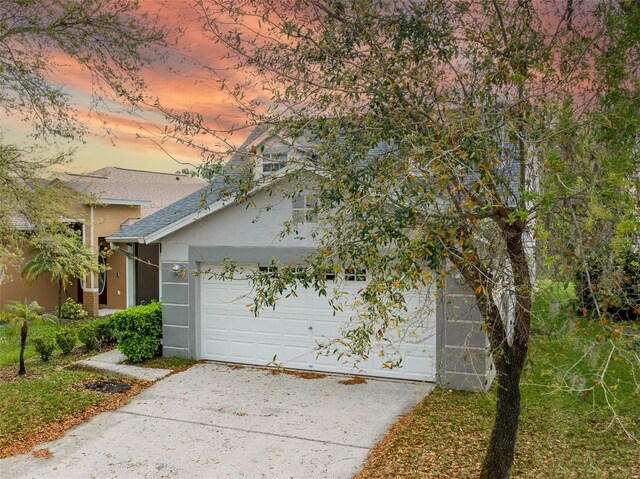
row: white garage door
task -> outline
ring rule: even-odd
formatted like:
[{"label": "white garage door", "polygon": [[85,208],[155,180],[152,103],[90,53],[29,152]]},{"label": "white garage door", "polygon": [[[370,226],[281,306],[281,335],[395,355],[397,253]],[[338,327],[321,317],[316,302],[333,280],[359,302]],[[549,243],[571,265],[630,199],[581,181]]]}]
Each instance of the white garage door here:
[{"label": "white garage door", "polygon": [[[201,283],[201,357],[205,359],[264,366],[269,364],[276,356],[276,363],[288,368],[337,373],[344,373],[412,380],[435,381],[436,348],[435,343],[435,303],[432,296],[426,299],[415,295],[409,302],[410,319],[402,329],[392,332],[394,347],[402,357],[402,367],[390,369],[383,366],[385,360],[374,351],[367,360],[354,364],[353,359],[338,359],[336,355],[318,355],[317,344],[340,336],[340,327],[346,324],[353,315],[353,311],[347,308],[342,312],[334,312],[327,298],[318,296],[314,290],[297,289],[297,297],[281,298],[274,309],[262,309],[256,318],[247,306],[252,303],[250,283],[245,280],[221,281],[203,277]],[[346,281],[344,291],[357,292],[366,283],[359,281]]]}]

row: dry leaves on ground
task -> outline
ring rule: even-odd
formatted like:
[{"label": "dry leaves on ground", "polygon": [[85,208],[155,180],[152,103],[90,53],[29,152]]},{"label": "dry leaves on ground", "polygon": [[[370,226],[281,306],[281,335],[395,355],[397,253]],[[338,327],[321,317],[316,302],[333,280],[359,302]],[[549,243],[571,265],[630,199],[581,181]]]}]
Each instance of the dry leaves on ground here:
[{"label": "dry leaves on ground", "polygon": [[131,384],[131,389],[125,393],[105,395],[105,399],[99,403],[89,406],[84,409],[65,416],[57,421],[43,424],[26,436],[10,443],[0,449],[0,459],[21,454],[28,452],[39,444],[52,441],[63,436],[66,431],[74,427],[87,421],[93,417],[103,412],[120,408],[129,402],[130,399],[152,384],[152,382],[136,382]]}]

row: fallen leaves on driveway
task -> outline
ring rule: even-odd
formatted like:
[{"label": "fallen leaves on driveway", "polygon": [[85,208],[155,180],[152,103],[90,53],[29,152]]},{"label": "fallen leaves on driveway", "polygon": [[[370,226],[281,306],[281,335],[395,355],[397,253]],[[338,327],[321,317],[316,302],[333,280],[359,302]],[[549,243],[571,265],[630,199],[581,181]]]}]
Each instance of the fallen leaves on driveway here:
[{"label": "fallen leaves on driveway", "polygon": [[45,459],[49,459],[53,457],[53,453],[48,449],[47,448],[43,448],[43,449],[34,450],[32,453],[33,456],[37,458]]},{"label": "fallen leaves on driveway", "polygon": [[340,384],[347,385],[353,385],[362,384],[367,382],[365,378],[361,377],[353,377],[351,378],[345,379],[337,382]]},{"label": "fallen leaves on driveway", "polygon": [[294,376],[305,379],[322,379],[327,377],[327,374],[311,372],[298,370],[282,369],[269,369],[269,374],[274,375],[278,375],[282,374]]}]

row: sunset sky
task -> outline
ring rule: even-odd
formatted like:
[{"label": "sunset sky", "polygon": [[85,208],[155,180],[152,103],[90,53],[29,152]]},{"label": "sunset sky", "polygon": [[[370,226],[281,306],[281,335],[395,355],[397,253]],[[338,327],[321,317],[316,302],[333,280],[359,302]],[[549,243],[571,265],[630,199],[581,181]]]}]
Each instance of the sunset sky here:
[{"label": "sunset sky", "polygon": [[[84,144],[79,142],[72,144],[78,148],[72,163],[56,168],[61,170],[83,173],[106,166],[173,172],[184,167],[180,162],[196,164],[200,161],[198,150],[177,145],[171,142],[163,142],[159,131],[165,126],[165,119],[159,112],[150,110],[128,114],[113,104],[98,113],[91,109],[91,76],[77,64],[65,58],[57,58],[58,65],[52,79],[56,83],[64,86],[71,96],[83,123],[89,126],[91,132],[84,139]],[[227,69],[220,59],[223,53],[215,44],[201,33],[195,11],[181,0],[171,0],[163,8],[159,0],[146,0],[143,9],[153,11],[162,8],[161,19],[170,29],[178,25],[184,29],[184,34],[170,48],[167,61],[157,62],[145,69],[144,76],[148,83],[150,97],[159,99],[164,106],[179,111],[193,110],[205,116],[210,125],[226,128],[243,124],[244,118],[234,106],[232,101],[221,91],[216,77],[202,68],[202,64],[217,68],[220,75],[237,77],[239,72]],[[15,119],[5,117],[2,128],[6,140],[16,143],[29,140],[30,126]],[[230,139],[238,145],[248,133],[247,129],[236,132]]]}]

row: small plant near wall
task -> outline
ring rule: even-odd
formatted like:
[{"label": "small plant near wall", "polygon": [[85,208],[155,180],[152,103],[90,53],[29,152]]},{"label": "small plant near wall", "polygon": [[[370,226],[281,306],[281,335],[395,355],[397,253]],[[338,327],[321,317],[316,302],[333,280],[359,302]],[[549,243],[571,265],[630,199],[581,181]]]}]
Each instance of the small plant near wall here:
[{"label": "small plant near wall", "polygon": [[87,317],[87,313],[80,304],[76,303],[72,298],[67,298],[65,302],[60,306],[59,311],[56,307],[56,312],[58,317],[62,319],[71,320],[79,320],[83,319]]},{"label": "small plant near wall", "polygon": [[162,332],[162,308],[161,303],[153,302],[147,305],[138,306],[114,313],[112,317],[118,342],[118,348],[130,361],[139,362],[155,357],[160,351]]}]

